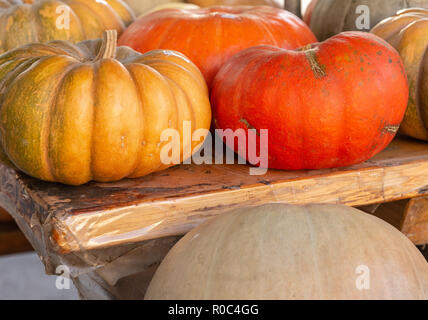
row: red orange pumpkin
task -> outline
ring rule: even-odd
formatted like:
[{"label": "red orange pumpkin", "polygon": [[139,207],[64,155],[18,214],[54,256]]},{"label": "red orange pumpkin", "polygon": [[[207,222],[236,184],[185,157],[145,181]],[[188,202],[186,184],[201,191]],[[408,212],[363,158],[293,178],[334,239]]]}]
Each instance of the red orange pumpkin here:
[{"label": "red orange pumpkin", "polygon": [[[405,112],[409,93],[406,76],[400,56],[387,42],[374,35],[357,32],[346,32],[331,38],[323,43],[309,46],[298,51],[288,50],[270,46],[259,46],[242,51],[227,62],[219,72],[214,81],[211,96],[212,105],[214,110],[216,127],[220,129],[269,130],[269,167],[279,169],[317,169],[347,166],[367,160],[385,148],[391,141],[397,132]],[[247,157],[248,146],[232,146],[242,157]]]},{"label": "red orange pumpkin", "polygon": [[223,63],[240,51],[249,47],[262,44],[273,45],[284,48],[294,49],[317,40],[308,27],[296,16],[286,11],[270,7],[259,7],[239,6],[237,7],[214,7],[190,10],[171,9],[158,11],[140,18],[127,29],[119,39],[119,45],[127,45],[140,52],[144,52],[154,49],[169,49],[178,51],[189,57],[201,70],[209,84]]}]

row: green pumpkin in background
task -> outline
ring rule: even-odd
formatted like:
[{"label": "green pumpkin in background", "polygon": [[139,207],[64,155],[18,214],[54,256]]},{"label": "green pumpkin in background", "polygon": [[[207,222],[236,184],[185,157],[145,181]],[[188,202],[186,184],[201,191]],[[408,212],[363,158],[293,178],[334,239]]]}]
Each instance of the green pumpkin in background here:
[{"label": "green pumpkin in background", "polygon": [[[323,41],[328,38],[344,31],[358,30],[367,32],[382,20],[393,15],[399,10],[412,7],[428,8],[428,0],[313,0],[305,15],[305,22],[309,25],[319,41]],[[368,29],[358,29],[357,24],[359,19],[365,11],[363,11],[362,5],[369,7],[370,21]]]}]

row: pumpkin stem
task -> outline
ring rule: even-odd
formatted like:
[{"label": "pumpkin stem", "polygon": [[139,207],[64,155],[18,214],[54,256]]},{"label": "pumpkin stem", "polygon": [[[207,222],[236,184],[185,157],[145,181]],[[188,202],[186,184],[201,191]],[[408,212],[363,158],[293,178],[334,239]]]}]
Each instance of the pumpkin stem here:
[{"label": "pumpkin stem", "polygon": [[326,70],[325,66],[319,63],[317,56],[318,47],[319,43],[315,43],[313,44],[309,44],[297,49],[297,51],[302,52],[304,52],[308,61],[313,72],[315,77],[318,79],[324,78],[326,75]]},{"label": "pumpkin stem", "polygon": [[320,79],[326,77],[326,67],[319,62],[316,54],[318,49],[314,48],[313,49],[305,50],[306,59],[307,59],[309,63],[315,77],[315,78]]},{"label": "pumpkin stem", "polygon": [[96,60],[107,59],[112,58],[114,59],[116,55],[117,43],[117,31],[115,30],[106,30],[105,32],[104,30],[102,44],[98,53],[95,59]]},{"label": "pumpkin stem", "polygon": [[314,48],[314,44],[308,44],[302,47],[297,49],[297,51],[305,51],[310,50]]}]

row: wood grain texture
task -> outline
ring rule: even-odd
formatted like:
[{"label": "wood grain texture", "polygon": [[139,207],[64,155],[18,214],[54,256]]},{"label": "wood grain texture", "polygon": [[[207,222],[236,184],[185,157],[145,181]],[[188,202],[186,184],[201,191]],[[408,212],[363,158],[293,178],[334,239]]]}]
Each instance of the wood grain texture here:
[{"label": "wood grain texture", "polygon": [[428,195],[428,149],[426,143],[404,139],[396,139],[388,149],[368,162],[353,167],[330,170],[292,172],[271,170],[265,176],[250,176],[248,165],[181,165],[143,178],[106,184],[92,183],[79,187],[71,187],[38,181],[4,166],[0,166],[0,204],[13,215],[33,244],[44,242],[58,250],[67,252],[103,248],[157,238],[184,234],[207,219],[243,205],[258,205],[270,202],[283,202],[292,204],[315,203],[333,203],[358,206],[387,202]]}]

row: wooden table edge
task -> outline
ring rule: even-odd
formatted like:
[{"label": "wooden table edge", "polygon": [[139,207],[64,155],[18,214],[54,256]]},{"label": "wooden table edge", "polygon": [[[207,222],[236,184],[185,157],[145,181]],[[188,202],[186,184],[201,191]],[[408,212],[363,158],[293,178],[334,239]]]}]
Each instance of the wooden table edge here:
[{"label": "wooden table edge", "polygon": [[[423,159],[394,166],[365,168],[358,171],[338,171],[328,175],[322,175],[277,182],[269,185],[248,186],[235,190],[226,190],[186,196],[175,199],[159,199],[109,210],[66,216],[56,215],[52,220],[52,240],[62,253],[96,249],[164,237],[182,235],[208,219],[243,205],[258,205],[269,202],[282,202],[291,204],[324,203],[341,204],[351,206],[358,206],[406,199],[428,195],[428,162]],[[90,229],[94,222],[98,224],[96,228]]]}]

